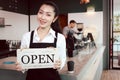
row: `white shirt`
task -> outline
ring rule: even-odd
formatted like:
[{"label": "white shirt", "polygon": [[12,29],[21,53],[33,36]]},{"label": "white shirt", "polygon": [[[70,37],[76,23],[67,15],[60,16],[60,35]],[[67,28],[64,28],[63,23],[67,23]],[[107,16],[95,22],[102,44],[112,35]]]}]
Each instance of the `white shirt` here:
[{"label": "white shirt", "polygon": [[63,34],[67,36],[69,32],[69,31],[74,34],[75,33],[79,32],[78,31],[76,26],[72,27],[74,28],[70,28],[67,26],[63,28]]},{"label": "white shirt", "polygon": [[[57,48],[59,56],[60,56],[61,64],[61,68],[60,68],[61,70],[64,66],[66,62],[66,43],[65,38],[62,34],[58,33],[57,40],[56,48]],[[21,41],[21,48],[29,48],[30,42],[30,40],[31,32],[28,32],[24,34],[23,37]],[[55,34],[55,31],[51,29],[50,28],[48,35],[47,33],[47,37],[46,35],[45,37],[41,42],[41,43],[45,42],[49,43],[53,43],[54,41],[55,36],[56,38]],[[33,43],[37,43],[40,42],[40,38],[37,33],[37,29],[35,29],[34,32],[33,39]]]}]

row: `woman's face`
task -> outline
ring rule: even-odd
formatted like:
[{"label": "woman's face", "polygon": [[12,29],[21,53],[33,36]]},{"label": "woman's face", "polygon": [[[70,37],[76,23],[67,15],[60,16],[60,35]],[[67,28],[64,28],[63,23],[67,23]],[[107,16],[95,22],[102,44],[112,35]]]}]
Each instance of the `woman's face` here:
[{"label": "woman's face", "polygon": [[39,24],[39,25],[41,28],[45,28],[50,27],[51,23],[55,21],[55,16],[54,18],[55,14],[54,9],[53,7],[49,5],[43,4],[40,8],[38,12],[37,17]]}]

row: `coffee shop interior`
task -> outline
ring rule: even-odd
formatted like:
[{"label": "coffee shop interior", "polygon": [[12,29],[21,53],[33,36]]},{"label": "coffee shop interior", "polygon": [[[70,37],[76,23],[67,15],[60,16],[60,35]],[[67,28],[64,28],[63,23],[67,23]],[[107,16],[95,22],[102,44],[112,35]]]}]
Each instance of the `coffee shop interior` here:
[{"label": "coffee shop interior", "polygon": [[[68,25],[70,20],[74,20],[77,22],[77,26],[81,28],[82,27],[84,33],[79,35],[80,34],[76,34],[77,38],[76,39],[76,43],[74,43],[75,49],[73,50],[73,54],[72,58],[67,57],[67,61],[72,60],[74,63],[74,71],[70,73],[69,74],[67,62],[61,71],[59,71],[60,76],[62,80],[114,80],[119,80],[120,78],[119,76],[120,72],[119,73],[120,67],[120,9],[120,5],[119,7],[120,1],[118,0],[51,0],[57,4],[60,10],[59,20],[61,27],[62,31],[64,27]],[[37,25],[36,15],[39,8],[40,3],[46,0],[0,0],[0,80],[25,80],[26,75],[27,73],[22,74],[24,73],[15,70],[15,64],[17,51],[20,47],[22,37],[24,33],[34,30],[38,24]],[[81,39],[82,36],[84,36],[92,38],[90,42],[84,38]],[[107,79],[109,75],[111,78]],[[67,51],[67,55],[69,54]]]}]

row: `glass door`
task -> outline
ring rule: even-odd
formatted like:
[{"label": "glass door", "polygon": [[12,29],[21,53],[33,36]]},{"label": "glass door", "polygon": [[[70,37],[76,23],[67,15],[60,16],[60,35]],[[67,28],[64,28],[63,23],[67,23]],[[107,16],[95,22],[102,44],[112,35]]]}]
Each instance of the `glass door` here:
[{"label": "glass door", "polygon": [[112,25],[113,26],[111,30],[112,30],[112,68],[115,69],[120,69],[120,5],[119,7],[120,1],[118,0],[113,0],[113,16],[112,14],[113,18]]}]

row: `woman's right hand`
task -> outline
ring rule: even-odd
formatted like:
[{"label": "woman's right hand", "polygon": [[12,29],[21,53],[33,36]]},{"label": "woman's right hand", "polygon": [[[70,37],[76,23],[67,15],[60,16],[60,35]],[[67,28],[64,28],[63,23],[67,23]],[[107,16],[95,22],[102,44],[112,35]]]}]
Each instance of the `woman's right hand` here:
[{"label": "woman's right hand", "polygon": [[20,63],[16,62],[16,70],[19,71],[23,71],[22,67],[21,67]]}]

